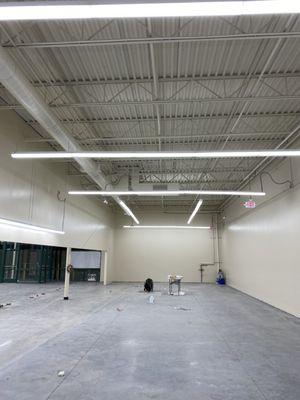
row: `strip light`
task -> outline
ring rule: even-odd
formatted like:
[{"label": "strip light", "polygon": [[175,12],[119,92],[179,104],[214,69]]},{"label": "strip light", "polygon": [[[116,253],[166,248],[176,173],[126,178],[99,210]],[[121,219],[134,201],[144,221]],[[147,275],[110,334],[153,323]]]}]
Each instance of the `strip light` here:
[{"label": "strip light", "polygon": [[257,150],[253,151],[222,151],[200,152],[36,152],[16,153],[12,153],[11,157],[15,159],[53,159],[76,158],[86,158],[109,159],[172,159],[195,158],[201,158],[205,159],[210,158],[244,158],[267,157],[296,157],[300,156],[300,150]]},{"label": "strip light", "polygon": [[209,226],[189,226],[183,225],[185,226],[175,225],[164,225],[166,226],[160,225],[140,225],[136,226],[134,225],[132,226],[128,225],[124,225],[123,228],[130,229],[201,229],[205,230],[207,229],[211,229],[211,227]]},{"label": "strip light", "polygon": [[228,1],[204,2],[158,3],[122,4],[61,4],[49,3],[45,5],[29,3],[20,5],[13,3],[7,3],[0,6],[0,20],[4,21],[15,20],[40,20],[77,19],[118,18],[165,17],[181,17],[231,15],[279,14],[296,13],[300,13],[300,4],[299,0],[262,0],[260,1]]},{"label": "strip light", "polygon": [[132,218],[135,222],[135,223],[139,224],[139,221],[135,216],[128,206],[121,200],[119,200],[118,203],[126,213],[128,216],[132,217]]},{"label": "strip light", "polygon": [[215,195],[238,196],[265,196],[265,192],[236,191],[211,190],[162,190],[152,191],[69,191],[68,193],[71,195],[88,195],[111,196],[168,196],[191,195]]},{"label": "strip light", "polygon": [[65,232],[63,231],[56,230],[42,227],[34,225],[23,223],[11,220],[0,218],[0,224],[3,224],[20,228],[32,230],[42,232],[52,233],[59,234],[65,234]]},{"label": "strip light", "polygon": [[201,198],[197,203],[196,207],[195,208],[192,213],[187,222],[187,224],[190,224],[193,219],[201,206],[203,202],[203,201]]}]

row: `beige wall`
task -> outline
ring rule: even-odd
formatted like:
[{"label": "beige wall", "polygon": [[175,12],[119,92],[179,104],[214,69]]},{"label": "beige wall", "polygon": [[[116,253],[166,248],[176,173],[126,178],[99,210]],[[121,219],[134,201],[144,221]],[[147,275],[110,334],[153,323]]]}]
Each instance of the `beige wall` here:
[{"label": "beige wall", "polygon": [[[59,163],[24,160],[12,160],[10,154],[18,149],[24,149],[24,137],[32,136],[32,131],[15,113],[1,111],[0,138],[0,217],[37,225],[58,230],[62,228],[63,204],[57,200],[57,190],[61,191],[63,198],[69,189],[78,183],[67,176],[66,167],[62,167]],[[108,251],[108,280],[114,280],[113,261],[113,217],[107,206],[94,199],[79,197],[68,197],[66,203],[65,226],[64,225],[65,235],[61,235],[49,233],[40,233],[24,229],[17,229],[0,223],[0,240],[59,246],[65,246]]]},{"label": "beige wall", "polygon": [[[253,210],[245,210],[242,206],[240,200],[235,201],[230,207],[225,210],[226,220],[222,236],[222,264],[227,276],[227,283],[231,286],[287,312],[300,317],[300,249],[299,245],[300,229],[300,164],[299,159],[292,159],[295,188],[290,190],[288,184],[282,185],[276,185],[267,177],[263,177],[264,189],[268,194],[266,199],[260,199],[258,207]],[[290,179],[289,159],[270,172],[277,181]],[[259,182],[253,184],[252,189],[259,189]]]},{"label": "beige wall", "polygon": [[[214,263],[214,251],[213,230],[195,230],[155,229],[144,230],[134,229],[125,229],[121,227],[129,221],[121,219],[117,222],[117,227],[115,233],[115,267],[116,273],[115,277],[117,281],[143,281],[149,277],[156,281],[162,282],[167,280],[167,274],[175,274],[184,275],[184,282],[200,282],[200,272],[198,271],[200,263]],[[187,215],[175,215],[158,214],[154,215],[138,215],[141,225],[186,225]],[[214,266],[207,267],[203,277],[206,282],[214,282],[217,270],[217,264]],[[192,224],[196,225],[211,225],[212,217],[208,215],[200,217],[196,217]]]}]

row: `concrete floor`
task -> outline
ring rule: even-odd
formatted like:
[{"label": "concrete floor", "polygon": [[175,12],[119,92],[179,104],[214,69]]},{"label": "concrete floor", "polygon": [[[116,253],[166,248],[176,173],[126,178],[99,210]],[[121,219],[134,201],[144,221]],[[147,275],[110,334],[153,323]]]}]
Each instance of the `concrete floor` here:
[{"label": "concrete floor", "polygon": [[[155,304],[147,303],[148,295],[140,292],[142,288],[136,284],[117,284],[105,287],[91,283],[71,284],[70,301],[62,301],[62,285],[0,284],[0,303],[13,303],[0,311],[0,400],[99,400],[187,399],[193,400],[300,400],[300,320],[295,318],[230,288],[212,285],[184,284],[185,296],[167,296],[166,285],[155,286]],[[57,375],[59,370],[65,371],[64,378]],[[189,310],[175,309],[181,307]]]}]

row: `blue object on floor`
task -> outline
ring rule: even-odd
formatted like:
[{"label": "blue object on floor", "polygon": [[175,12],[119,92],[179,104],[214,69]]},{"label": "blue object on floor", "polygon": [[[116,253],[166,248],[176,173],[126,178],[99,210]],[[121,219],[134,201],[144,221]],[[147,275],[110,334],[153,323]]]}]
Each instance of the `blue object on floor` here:
[{"label": "blue object on floor", "polygon": [[222,270],[219,270],[218,275],[217,273],[216,284],[221,285],[225,285],[225,278],[224,274]]}]

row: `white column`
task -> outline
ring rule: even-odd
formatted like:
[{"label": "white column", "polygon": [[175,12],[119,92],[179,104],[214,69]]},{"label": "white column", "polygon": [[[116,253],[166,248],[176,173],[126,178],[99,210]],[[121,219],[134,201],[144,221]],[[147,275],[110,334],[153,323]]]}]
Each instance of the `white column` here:
[{"label": "white column", "polygon": [[103,276],[103,285],[107,285],[107,274],[108,262],[107,264],[108,258],[108,252],[106,251],[102,251],[102,260]]},{"label": "white column", "polygon": [[65,275],[64,292],[64,300],[68,300],[69,298],[69,291],[70,277],[70,273],[67,269],[70,264],[71,266],[71,248],[69,247],[67,247],[66,260]]}]

